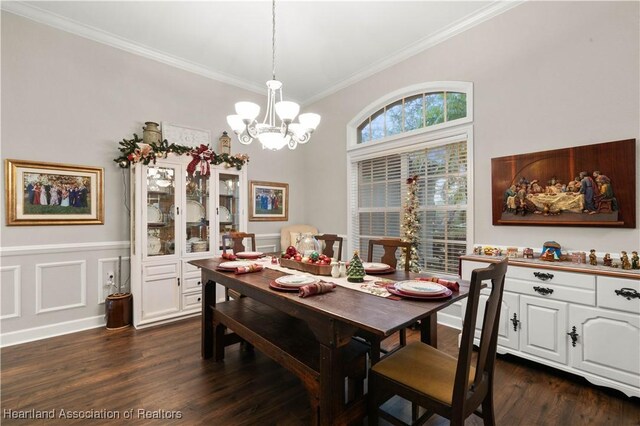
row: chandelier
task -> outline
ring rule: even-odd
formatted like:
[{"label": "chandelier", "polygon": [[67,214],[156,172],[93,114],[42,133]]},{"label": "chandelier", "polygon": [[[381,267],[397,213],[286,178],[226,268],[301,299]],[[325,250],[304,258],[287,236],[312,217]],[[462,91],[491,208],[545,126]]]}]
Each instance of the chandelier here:
[{"label": "chandelier", "polygon": [[[249,144],[256,138],[260,141],[264,149],[279,150],[286,145],[291,149],[295,149],[299,143],[303,144],[309,141],[312,133],[318,125],[321,119],[320,115],[313,113],[306,113],[298,115],[300,107],[297,103],[283,100],[282,83],[275,78],[275,0],[272,1],[272,80],[267,81],[267,103],[266,112],[262,123],[258,123],[256,119],[260,113],[260,106],[251,102],[239,102],[235,104],[236,114],[227,116],[227,121],[229,125],[238,136],[239,141],[243,144]],[[280,120],[280,125],[276,124],[276,115]],[[293,122],[297,115],[299,122]]]}]

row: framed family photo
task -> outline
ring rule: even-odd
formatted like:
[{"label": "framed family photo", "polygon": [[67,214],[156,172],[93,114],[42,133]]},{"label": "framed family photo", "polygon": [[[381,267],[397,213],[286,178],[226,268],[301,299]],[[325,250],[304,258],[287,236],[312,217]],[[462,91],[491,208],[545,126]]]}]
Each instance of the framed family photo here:
[{"label": "framed family photo", "polygon": [[87,224],[104,224],[103,168],[7,159],[5,165],[6,219],[7,225],[64,225]]},{"label": "framed family photo", "polygon": [[288,221],[288,196],[289,186],[285,183],[250,181],[250,210],[249,221]]}]

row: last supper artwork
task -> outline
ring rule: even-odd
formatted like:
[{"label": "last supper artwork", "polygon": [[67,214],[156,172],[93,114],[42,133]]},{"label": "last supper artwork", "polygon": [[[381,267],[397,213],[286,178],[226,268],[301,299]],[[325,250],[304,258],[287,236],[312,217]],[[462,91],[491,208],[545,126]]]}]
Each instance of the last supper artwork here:
[{"label": "last supper artwork", "polygon": [[630,140],[611,142],[496,158],[492,159],[492,204],[494,225],[538,225],[593,226],[635,228],[636,187],[635,160],[636,140]]}]

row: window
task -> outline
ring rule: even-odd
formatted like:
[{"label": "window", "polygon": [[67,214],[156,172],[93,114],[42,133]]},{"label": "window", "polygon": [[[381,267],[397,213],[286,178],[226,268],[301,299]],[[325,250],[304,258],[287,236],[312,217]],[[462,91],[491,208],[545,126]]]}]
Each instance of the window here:
[{"label": "window", "polygon": [[467,104],[466,93],[450,91],[437,91],[408,96],[395,101],[378,110],[359,124],[357,134],[357,143],[359,144],[377,140],[426,127],[457,120],[467,117]]},{"label": "window", "polygon": [[[368,240],[386,237],[402,237],[403,204],[406,196],[408,177],[419,176],[419,219],[421,223],[418,252],[422,270],[457,275],[459,256],[465,254],[472,241],[472,207],[468,192],[471,173],[472,143],[473,100],[472,84],[467,82],[435,82],[411,86],[389,94],[368,106],[347,125],[347,145],[349,176],[349,238],[350,248],[359,250],[363,259],[368,258]],[[373,259],[379,259],[383,253],[374,252]]]},{"label": "window", "polygon": [[[355,248],[359,249],[364,259],[368,258],[368,240],[383,237],[401,237],[402,206],[406,192],[406,179],[411,176],[419,175],[418,196],[420,205],[419,216],[421,224],[419,254],[422,269],[457,275],[458,269],[458,257],[467,252],[467,140],[431,147],[354,162],[352,166],[352,182],[357,198],[352,214],[352,236]],[[383,254],[375,252],[373,257],[378,258]]]}]

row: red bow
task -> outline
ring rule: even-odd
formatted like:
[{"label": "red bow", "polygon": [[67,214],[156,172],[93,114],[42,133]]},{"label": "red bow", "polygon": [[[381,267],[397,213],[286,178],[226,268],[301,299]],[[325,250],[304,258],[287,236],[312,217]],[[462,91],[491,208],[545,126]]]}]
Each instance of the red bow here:
[{"label": "red bow", "polygon": [[195,173],[196,167],[200,166],[200,172],[201,176],[210,176],[210,162],[213,154],[209,147],[201,143],[200,147],[193,149],[190,153],[192,159],[187,167],[187,173],[191,176]]}]

